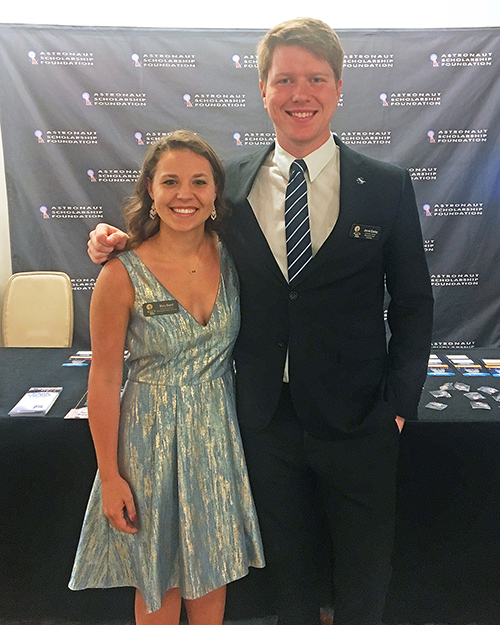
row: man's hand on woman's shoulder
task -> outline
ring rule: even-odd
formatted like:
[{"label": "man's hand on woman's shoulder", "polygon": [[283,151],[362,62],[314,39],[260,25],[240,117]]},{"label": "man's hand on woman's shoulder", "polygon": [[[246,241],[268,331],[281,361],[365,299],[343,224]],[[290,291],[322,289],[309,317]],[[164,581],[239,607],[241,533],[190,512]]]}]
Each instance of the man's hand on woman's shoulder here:
[{"label": "man's hand on woman's shoulder", "polygon": [[88,250],[88,254],[92,261],[97,264],[101,264],[109,260],[110,254],[115,250],[122,250],[125,246],[129,236],[124,232],[113,226],[103,223],[99,223],[94,230],[89,233]]}]

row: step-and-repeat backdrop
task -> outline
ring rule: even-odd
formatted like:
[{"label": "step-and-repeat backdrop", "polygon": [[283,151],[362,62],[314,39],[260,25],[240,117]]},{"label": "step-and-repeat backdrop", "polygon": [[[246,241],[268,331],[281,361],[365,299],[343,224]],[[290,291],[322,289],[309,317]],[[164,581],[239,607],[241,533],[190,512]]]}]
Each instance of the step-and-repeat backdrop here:
[{"label": "step-and-repeat backdrop", "polygon": [[[275,136],[259,95],[255,48],[264,31],[61,27],[0,24],[1,114],[10,221],[13,271],[64,270],[71,276],[75,299],[75,341],[80,345],[88,343],[88,311],[90,296],[99,268],[91,263],[86,254],[87,234],[100,220],[122,226],[121,207],[131,193],[147,146],[163,135],[181,127],[193,130],[208,140],[223,158],[270,143]],[[408,167],[414,182],[436,302],[434,346],[440,348],[500,347],[500,29],[479,29],[338,31],[346,51],[342,97],[331,128],[347,144],[365,154]]]}]

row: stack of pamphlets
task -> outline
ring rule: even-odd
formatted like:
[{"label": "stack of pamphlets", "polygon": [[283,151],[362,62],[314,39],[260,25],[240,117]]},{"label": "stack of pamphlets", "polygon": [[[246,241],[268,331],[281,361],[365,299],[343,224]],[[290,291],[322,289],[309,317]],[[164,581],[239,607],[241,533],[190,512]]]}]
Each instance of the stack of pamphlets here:
[{"label": "stack of pamphlets", "polygon": [[62,387],[31,387],[28,391],[12,409],[8,414],[11,416],[45,416],[49,411],[56,400],[62,391]]},{"label": "stack of pamphlets", "polygon": [[75,354],[71,355],[67,361],[61,364],[63,366],[87,366],[90,364],[92,356],[92,351],[77,351]]},{"label": "stack of pamphlets", "polygon": [[[90,365],[92,358],[92,352],[81,350],[70,356],[68,360],[62,363],[62,366],[86,366]],[[129,350],[124,350],[124,360],[127,360],[130,354]]]}]

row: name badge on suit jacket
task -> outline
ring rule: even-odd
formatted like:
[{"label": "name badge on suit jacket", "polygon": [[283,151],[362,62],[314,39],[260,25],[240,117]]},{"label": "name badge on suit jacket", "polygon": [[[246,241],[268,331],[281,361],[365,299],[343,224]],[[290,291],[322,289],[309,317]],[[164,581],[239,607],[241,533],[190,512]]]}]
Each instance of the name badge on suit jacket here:
[{"label": "name badge on suit jacket", "polygon": [[350,238],[369,240],[376,240],[379,236],[382,229],[378,226],[358,224],[352,224],[349,234]]}]

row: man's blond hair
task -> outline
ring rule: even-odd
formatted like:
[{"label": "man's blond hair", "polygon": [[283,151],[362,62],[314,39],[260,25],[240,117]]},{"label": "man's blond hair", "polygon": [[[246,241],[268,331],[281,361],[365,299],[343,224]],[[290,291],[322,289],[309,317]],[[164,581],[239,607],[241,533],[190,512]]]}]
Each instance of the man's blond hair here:
[{"label": "man's blond hair", "polygon": [[259,77],[263,84],[266,83],[275,49],[279,46],[299,46],[326,60],[332,68],[337,84],[342,75],[344,52],[338,36],[332,28],[322,21],[312,18],[296,18],[284,22],[276,26],[266,33],[259,43],[257,49]]}]

